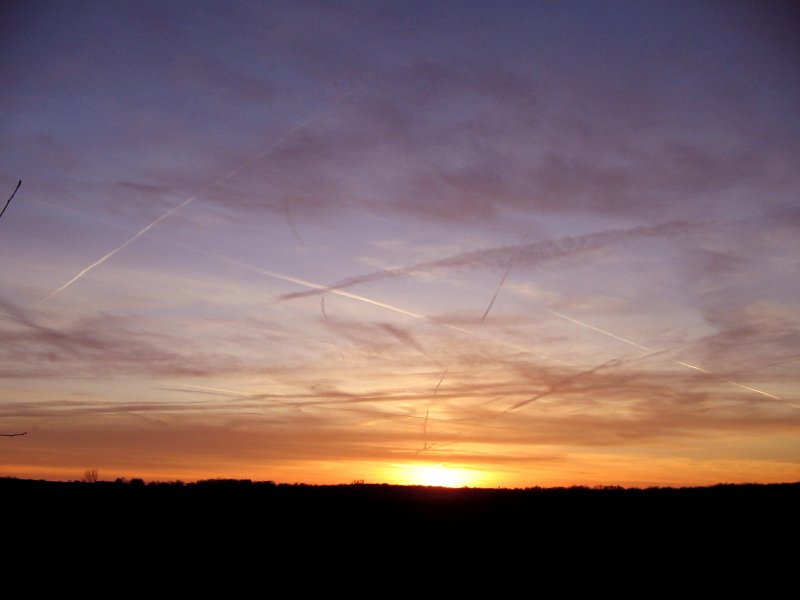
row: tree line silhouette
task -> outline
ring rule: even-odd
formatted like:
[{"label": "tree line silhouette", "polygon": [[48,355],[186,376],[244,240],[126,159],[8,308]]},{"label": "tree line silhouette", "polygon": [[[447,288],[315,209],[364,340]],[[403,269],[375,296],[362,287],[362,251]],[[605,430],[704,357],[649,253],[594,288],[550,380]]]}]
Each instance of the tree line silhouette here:
[{"label": "tree line silhouette", "polygon": [[739,531],[752,527],[754,531],[797,524],[796,509],[800,504],[800,483],[772,484],[724,484],[708,487],[672,488],[573,487],[508,489],[502,488],[451,488],[360,483],[333,485],[316,485],[230,479],[213,479],[187,483],[179,481],[145,483],[142,479],[98,481],[95,474],[81,481],[61,482],[0,478],[0,494],[8,514],[31,513],[57,520],[59,515],[72,521],[84,519],[131,526],[141,521],[186,530],[209,522],[291,535],[328,531],[338,535],[378,531],[398,533],[429,528],[441,532],[483,536],[502,529],[539,534],[588,530],[609,535],[634,534],[645,524],[650,534],[666,535],[689,526],[719,533],[733,528]]}]

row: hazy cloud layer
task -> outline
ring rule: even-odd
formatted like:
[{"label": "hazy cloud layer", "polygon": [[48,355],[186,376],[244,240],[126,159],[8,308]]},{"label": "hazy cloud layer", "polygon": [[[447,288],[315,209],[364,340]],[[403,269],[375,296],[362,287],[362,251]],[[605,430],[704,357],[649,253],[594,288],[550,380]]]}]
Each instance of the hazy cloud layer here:
[{"label": "hazy cloud layer", "polygon": [[407,267],[384,270],[341,280],[322,289],[286,294],[280,298],[284,300],[322,294],[333,289],[346,289],[362,283],[368,283],[387,278],[407,276],[419,272],[437,269],[454,268],[506,268],[512,261],[526,267],[549,260],[598,249],[640,237],[673,235],[693,229],[687,223],[673,222],[651,227],[638,227],[626,230],[612,230],[542,242],[471,251],[440,259],[416,264]]}]

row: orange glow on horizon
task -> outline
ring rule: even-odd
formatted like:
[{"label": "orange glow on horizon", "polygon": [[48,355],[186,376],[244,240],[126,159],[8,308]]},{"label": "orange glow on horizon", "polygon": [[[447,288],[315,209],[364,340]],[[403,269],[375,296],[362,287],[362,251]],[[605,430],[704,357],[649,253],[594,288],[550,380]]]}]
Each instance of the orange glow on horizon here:
[{"label": "orange glow on horizon", "polygon": [[394,478],[401,484],[456,488],[461,487],[480,487],[486,483],[481,480],[481,474],[473,470],[448,466],[443,464],[417,464],[415,465],[403,465],[398,467],[398,471]]}]

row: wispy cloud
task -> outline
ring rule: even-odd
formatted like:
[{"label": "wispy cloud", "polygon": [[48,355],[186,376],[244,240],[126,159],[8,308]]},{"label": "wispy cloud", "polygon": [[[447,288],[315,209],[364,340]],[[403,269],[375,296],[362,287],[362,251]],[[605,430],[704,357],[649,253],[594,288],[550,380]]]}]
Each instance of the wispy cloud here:
[{"label": "wispy cloud", "polygon": [[224,371],[238,371],[244,367],[237,357],[194,351],[185,341],[139,327],[134,328],[122,317],[101,314],[78,319],[57,326],[46,324],[31,311],[0,299],[0,309],[7,317],[0,329],[0,377],[9,378],[22,377],[105,376],[125,374],[199,375]]},{"label": "wispy cloud", "polygon": [[279,299],[287,300],[330,292],[334,293],[354,286],[384,279],[408,276],[418,272],[437,269],[460,268],[495,268],[518,262],[527,266],[583,252],[587,252],[642,237],[668,236],[687,232],[700,226],[681,222],[672,222],[653,226],[642,226],[628,229],[612,230],[534,243],[477,250],[466,252],[440,259],[423,262],[401,268],[387,269],[344,279],[320,289],[284,294]]}]

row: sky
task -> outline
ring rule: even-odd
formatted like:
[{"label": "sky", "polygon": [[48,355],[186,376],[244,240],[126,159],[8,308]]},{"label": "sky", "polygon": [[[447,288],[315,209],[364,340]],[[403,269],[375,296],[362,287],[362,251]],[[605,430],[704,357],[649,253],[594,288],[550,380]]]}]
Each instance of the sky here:
[{"label": "sky", "polygon": [[101,479],[191,480],[219,477],[314,483],[384,482],[482,486],[677,485],[800,480],[800,55],[797,5],[778,2],[427,2],[366,2],[6,2],[0,16],[0,195],[3,202],[23,182],[0,222],[0,433],[28,433],[0,439],[0,475],[70,480],[96,468]]}]

